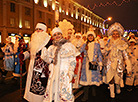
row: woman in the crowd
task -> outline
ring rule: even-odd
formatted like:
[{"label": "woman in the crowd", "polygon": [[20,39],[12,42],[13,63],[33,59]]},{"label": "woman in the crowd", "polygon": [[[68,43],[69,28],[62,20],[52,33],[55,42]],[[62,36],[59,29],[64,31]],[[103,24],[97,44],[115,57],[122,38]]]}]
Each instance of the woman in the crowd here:
[{"label": "woman in the crowd", "polygon": [[[127,72],[128,74],[131,70],[131,63],[128,56],[127,51],[126,51],[128,47],[128,45],[125,41],[121,39],[121,37],[124,33],[124,29],[121,24],[116,22],[117,23],[112,24],[109,28],[107,34],[108,32],[108,36],[111,36],[110,40],[105,49],[106,51],[107,61],[106,65],[107,69],[106,78],[106,83],[108,83],[110,88],[110,96],[111,98],[115,98],[114,85],[115,83],[116,85],[116,93],[119,94],[120,94],[121,90],[120,91],[120,87],[123,87],[124,86],[123,79],[123,72],[125,67],[125,63],[127,65],[126,70],[127,68]],[[126,63],[123,62],[125,61]]]},{"label": "woman in the crowd", "polygon": [[132,91],[132,87],[133,85],[136,86],[138,85],[138,45],[136,45],[136,40],[132,38],[132,39],[129,40],[130,45],[128,50],[127,50],[130,57],[130,58],[132,65],[132,70],[131,74],[127,74],[126,77],[126,83],[125,84],[127,85],[127,89],[128,91]]},{"label": "woman in the crowd", "polygon": [[81,73],[80,84],[84,86],[84,95],[82,99],[82,101],[87,101],[88,99],[88,94],[89,86],[93,85],[92,86],[92,95],[95,96],[96,94],[95,90],[96,86],[99,86],[102,82],[102,78],[100,72],[100,71],[102,68],[102,56],[99,43],[96,43],[95,40],[96,35],[95,35],[94,31],[88,31],[87,34],[87,42],[84,44],[83,45],[80,50],[80,52],[84,52],[84,58],[83,60]]},{"label": "woman in the crowd", "polygon": [[48,62],[51,63],[49,66],[50,73],[48,81],[48,83],[45,94],[43,102],[52,102],[52,99],[55,102],[74,102],[74,97],[72,91],[72,79],[74,75],[74,71],[76,64],[76,55],[77,57],[80,53],[72,43],[68,42],[68,40],[64,39],[63,36],[61,29],[57,27],[55,27],[52,31],[53,45],[52,45],[48,48],[48,52],[43,54],[49,57],[45,57],[44,55],[43,59]]},{"label": "woman in the crowd", "polygon": [[4,61],[4,71],[5,72],[1,71],[2,73],[2,77],[6,77],[8,71],[14,71],[14,59],[13,50],[14,52],[13,48],[14,44],[11,42],[11,38],[9,37],[7,38],[6,39],[6,45],[5,46],[1,48],[4,54],[4,59],[3,57]]},{"label": "woman in the crowd", "polygon": [[[74,77],[72,83],[73,81],[73,88],[79,88],[80,87],[79,84],[81,71],[83,58],[83,53],[80,54],[80,55],[76,57],[76,67],[74,71],[75,76]],[[81,33],[76,33],[75,35],[75,39],[72,40],[72,43],[79,51],[80,49],[84,43],[84,39],[83,41]]]}]

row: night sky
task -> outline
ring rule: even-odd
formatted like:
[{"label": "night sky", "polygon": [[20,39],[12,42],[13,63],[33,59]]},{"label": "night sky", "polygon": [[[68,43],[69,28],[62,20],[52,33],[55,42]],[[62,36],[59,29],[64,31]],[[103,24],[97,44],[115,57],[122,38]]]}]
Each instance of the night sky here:
[{"label": "night sky", "polygon": [[[95,4],[99,6],[100,3],[106,4],[108,2],[113,3],[111,2],[116,1],[117,4],[122,4],[120,3],[124,0],[73,0],[75,1],[87,8],[89,4],[90,6],[89,10],[90,8],[91,10],[91,11],[103,18],[106,19],[110,16],[112,17],[112,21],[108,21],[109,26],[110,25],[115,22],[118,22],[122,24],[126,30],[132,29],[135,30],[137,29],[138,31],[138,0],[129,0],[130,1],[128,3],[124,2],[121,6],[116,6],[115,4],[111,5],[108,5],[104,7],[100,6],[102,7],[96,7],[96,8],[92,10],[93,6],[94,8],[94,4]],[[129,1],[127,0],[125,0],[127,1]]]}]

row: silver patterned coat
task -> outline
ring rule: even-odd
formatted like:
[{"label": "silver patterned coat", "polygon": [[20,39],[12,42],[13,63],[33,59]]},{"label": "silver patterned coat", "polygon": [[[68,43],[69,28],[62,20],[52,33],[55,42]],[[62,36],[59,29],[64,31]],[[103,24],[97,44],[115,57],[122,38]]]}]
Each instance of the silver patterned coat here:
[{"label": "silver patterned coat", "polygon": [[106,72],[107,70],[106,75],[106,83],[109,83],[113,78],[115,79],[115,83],[117,84],[121,84],[120,85],[122,88],[124,84],[123,83],[123,72],[125,68],[125,64],[127,65],[126,69],[129,70],[131,70],[131,64],[126,50],[128,47],[127,43],[124,41],[120,39],[122,38],[117,39],[116,41],[111,38],[105,49],[106,51],[107,57],[107,61],[106,65],[107,67]]}]

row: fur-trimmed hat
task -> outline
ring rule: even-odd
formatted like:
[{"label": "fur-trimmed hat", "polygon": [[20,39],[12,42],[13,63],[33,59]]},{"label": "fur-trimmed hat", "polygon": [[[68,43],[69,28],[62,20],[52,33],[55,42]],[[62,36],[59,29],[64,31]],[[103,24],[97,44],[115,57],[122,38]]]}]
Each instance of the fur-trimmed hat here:
[{"label": "fur-trimmed hat", "polygon": [[119,32],[120,36],[123,36],[124,32],[124,28],[123,27],[120,23],[116,22],[109,27],[107,32],[108,36],[111,36],[113,32],[114,30],[115,32],[115,30]]},{"label": "fur-trimmed hat", "polygon": [[11,42],[11,37],[7,37],[6,40],[7,41]]},{"label": "fur-trimmed hat", "polygon": [[135,34],[131,32],[129,34],[129,38],[131,36],[135,36]]},{"label": "fur-trimmed hat", "polygon": [[56,27],[52,30],[52,36],[56,33],[58,32],[62,34],[62,32],[60,28]]},{"label": "fur-trimmed hat", "polygon": [[44,31],[48,30],[47,29],[47,26],[45,24],[41,23],[37,23],[36,28],[34,29],[38,29],[38,28],[43,30]]},{"label": "fur-trimmed hat", "polygon": [[75,33],[75,37],[78,36],[82,37],[81,33]]},{"label": "fur-trimmed hat", "polygon": [[94,31],[88,31],[87,34],[87,38],[88,36],[88,35],[92,34],[94,37],[95,39],[96,37],[96,35]]},{"label": "fur-trimmed hat", "polygon": [[132,39],[129,40],[129,44],[131,42],[135,42],[136,44],[136,40],[132,38]]}]

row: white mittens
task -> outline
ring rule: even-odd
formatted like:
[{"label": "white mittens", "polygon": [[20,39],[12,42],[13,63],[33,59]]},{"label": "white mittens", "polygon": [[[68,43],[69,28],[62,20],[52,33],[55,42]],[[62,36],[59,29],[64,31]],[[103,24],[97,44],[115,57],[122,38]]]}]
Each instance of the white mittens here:
[{"label": "white mittens", "polygon": [[69,78],[69,82],[71,83],[73,78],[73,75],[69,73],[67,74]]}]

